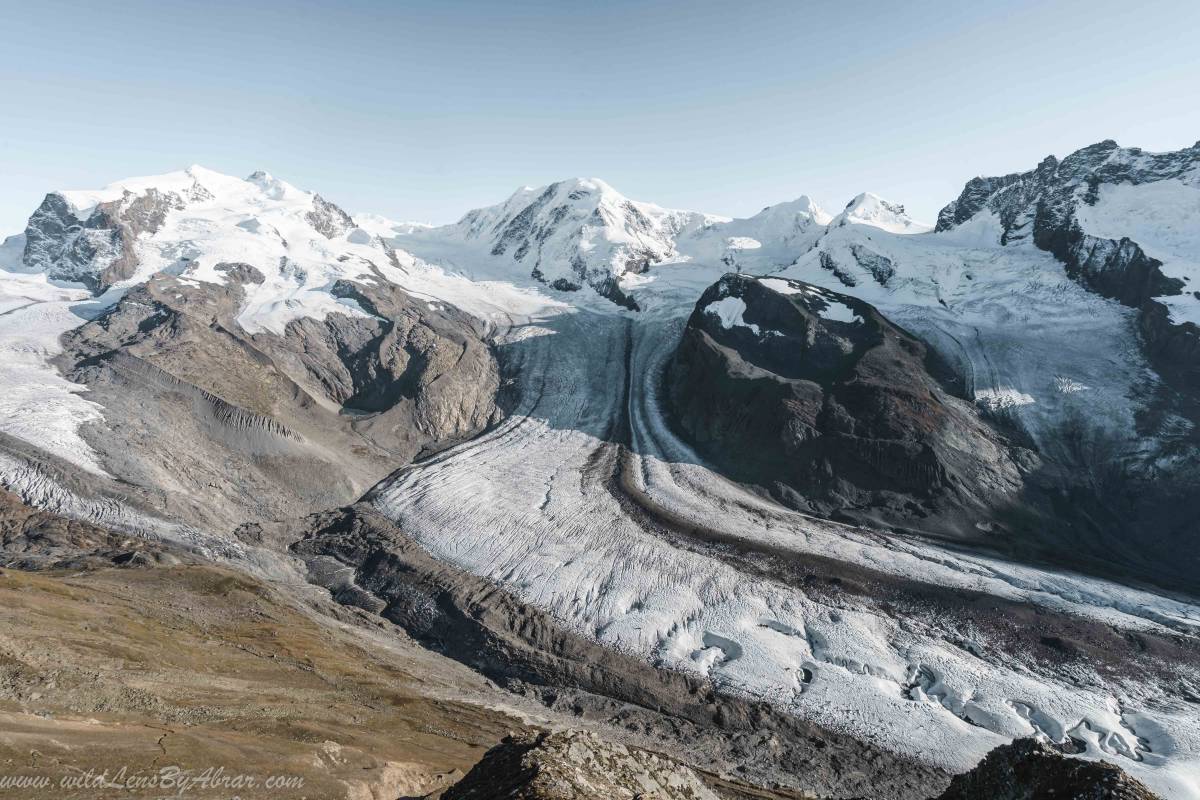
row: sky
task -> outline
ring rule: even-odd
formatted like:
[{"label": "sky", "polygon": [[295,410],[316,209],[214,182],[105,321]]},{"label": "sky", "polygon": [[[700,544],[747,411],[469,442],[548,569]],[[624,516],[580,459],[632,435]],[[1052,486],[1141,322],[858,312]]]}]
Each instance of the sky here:
[{"label": "sky", "polygon": [[601,177],[630,198],[738,217],[805,193],[833,211],[863,190],[905,204],[913,216],[930,222],[970,177],[1030,169],[1047,154],[1062,155],[1105,138],[1159,152],[1191,145],[1200,139],[1200,2],[1189,0],[994,2],[708,2],[436,1],[319,3],[297,0],[79,2],[0,0],[0,234],[18,233],[47,190],[98,187],[122,178],[182,169],[193,163],[243,177],[259,168],[357,211],[438,224],[455,220],[470,208],[502,202],[515,188],[576,176]]}]

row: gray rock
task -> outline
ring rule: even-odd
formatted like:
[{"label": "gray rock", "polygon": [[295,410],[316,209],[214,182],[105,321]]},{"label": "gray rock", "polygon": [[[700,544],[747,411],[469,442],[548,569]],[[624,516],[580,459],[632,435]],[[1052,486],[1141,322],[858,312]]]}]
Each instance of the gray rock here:
[{"label": "gray rock", "polygon": [[30,218],[25,232],[26,240],[23,263],[31,269],[44,272],[51,278],[83,283],[98,294],[113,283],[133,276],[138,266],[134,245],[139,234],[157,232],[169,210],[182,207],[182,199],[176,194],[151,188],[139,196],[127,192],[118,200],[98,204],[84,219],[78,219],[75,211],[61,194],[50,193]]},{"label": "gray rock", "polygon": [[318,195],[313,196],[313,210],[306,214],[307,221],[320,233],[327,238],[331,239],[344,235],[350,230],[357,227],[353,219],[344,211],[340,207]]},{"label": "gray rock", "polygon": [[1081,800],[1157,800],[1157,796],[1118,767],[1104,761],[1094,762],[1069,758],[1036,739],[1021,739],[993,750],[973,770],[953,778],[950,787],[936,800]]},{"label": "gray rock", "polygon": [[443,793],[442,800],[640,800],[718,800],[718,796],[690,769],[671,759],[642,750],[606,741],[586,731],[510,735],[486,753],[481,761],[461,780]]}]

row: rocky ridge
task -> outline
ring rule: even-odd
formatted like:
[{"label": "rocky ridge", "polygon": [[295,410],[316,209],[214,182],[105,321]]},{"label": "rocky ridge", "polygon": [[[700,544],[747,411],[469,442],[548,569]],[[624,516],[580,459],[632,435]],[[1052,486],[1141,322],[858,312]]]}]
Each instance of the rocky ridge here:
[{"label": "rocky ridge", "polygon": [[837,519],[915,527],[947,535],[972,536],[977,522],[989,522],[1020,488],[1022,472],[1036,463],[1032,453],[1014,447],[980,419],[971,406],[952,394],[954,378],[917,339],[895,326],[866,302],[798,281],[727,274],[700,297],[665,377],[675,421],[702,453],[735,476],[768,486],[787,504]]}]

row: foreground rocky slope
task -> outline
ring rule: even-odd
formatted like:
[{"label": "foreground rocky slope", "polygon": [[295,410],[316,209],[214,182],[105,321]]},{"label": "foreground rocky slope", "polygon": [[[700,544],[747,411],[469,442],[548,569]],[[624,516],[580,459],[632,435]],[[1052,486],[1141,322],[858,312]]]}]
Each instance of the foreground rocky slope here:
[{"label": "foreground rocky slope", "polygon": [[507,737],[501,744],[489,751],[467,775],[442,795],[442,800],[589,800],[595,798],[622,800],[653,798],[664,800],[718,800],[718,795],[708,788],[692,770],[648,752],[608,743],[593,735],[576,732]]},{"label": "foreground rocky slope", "polygon": [[[647,752],[612,745],[587,734],[571,732],[508,737],[489,752],[463,779],[440,796],[445,800],[588,800],[600,798],[716,800],[716,795],[688,768]],[[1146,787],[1107,762],[1091,763],[1070,759],[1035,739],[1025,739],[996,749],[977,767],[952,779],[950,787],[936,800],[1158,800]],[[767,797],[757,793],[745,797]]]},{"label": "foreground rocky slope", "polygon": [[[318,596],[307,597],[178,551],[120,540],[119,535],[92,530],[90,535],[118,537],[87,542],[78,526],[39,512],[20,512],[9,496],[0,513],[4,568],[0,572],[0,760],[5,778],[0,797],[85,799],[174,797],[181,786],[156,782],[192,778],[183,796],[238,796],[246,798],[390,798],[426,795],[460,779],[488,748],[509,732],[525,729],[520,717],[497,710],[505,696],[469,670],[437,656],[376,625],[366,625]],[[47,571],[16,570],[11,564],[51,568]]]},{"label": "foreground rocky slope", "polygon": [[1036,464],[1033,454],[1011,446],[930,372],[938,371],[945,382],[955,380],[916,339],[893,325],[869,304],[801,282],[728,274],[702,294],[664,379],[677,424],[702,453],[735,477],[772,487],[774,494],[788,504],[820,515],[867,524],[897,525],[964,538],[978,538],[979,526],[991,531],[1001,508],[1011,506],[1021,486],[1021,472]]}]

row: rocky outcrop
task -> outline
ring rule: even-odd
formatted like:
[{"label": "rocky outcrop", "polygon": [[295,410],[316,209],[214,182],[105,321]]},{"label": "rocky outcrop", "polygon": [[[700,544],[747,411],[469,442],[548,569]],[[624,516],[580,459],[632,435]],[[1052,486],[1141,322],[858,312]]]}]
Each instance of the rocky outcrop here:
[{"label": "rocky outcrop", "polygon": [[343,209],[316,193],[313,197],[313,210],[306,214],[306,219],[313,228],[328,239],[332,239],[344,235],[356,226],[354,220]]},{"label": "rocky outcrop", "polygon": [[963,536],[1021,487],[1021,464],[1030,462],[1030,454],[1013,447],[949,390],[954,378],[939,368],[922,343],[891,323],[868,303],[797,281],[728,274],[703,293],[666,375],[668,395],[675,423],[702,454],[734,477],[769,487],[776,496],[795,507],[846,520],[879,522]]},{"label": "rocky outcrop", "polygon": [[937,800],[1065,800],[1158,800],[1149,789],[1117,767],[1105,761],[1098,762],[1069,758],[1036,739],[1022,739],[995,749],[974,769],[953,779],[950,786]]},{"label": "rocky outcrop", "polygon": [[151,188],[140,195],[126,192],[120,199],[98,203],[81,218],[79,213],[62,194],[50,193],[30,218],[25,231],[26,242],[22,260],[27,268],[47,273],[51,278],[82,283],[98,293],[112,284],[133,276],[138,265],[134,244],[140,234],[157,232],[170,210],[182,207],[183,199],[177,194]]},{"label": "rocky outcrop", "polygon": [[202,558],[197,554],[166,542],[147,539],[32,507],[10,492],[0,488],[0,567],[28,570],[59,569],[81,569],[110,566],[135,566],[153,564],[172,565],[201,563]]},{"label": "rocky outcrop", "polygon": [[441,800],[622,800],[652,798],[659,800],[718,800],[718,796],[704,784],[694,771],[671,759],[642,750],[608,742],[584,730],[550,733],[529,733],[508,737],[487,752],[479,763],[460,781],[445,791]]}]

